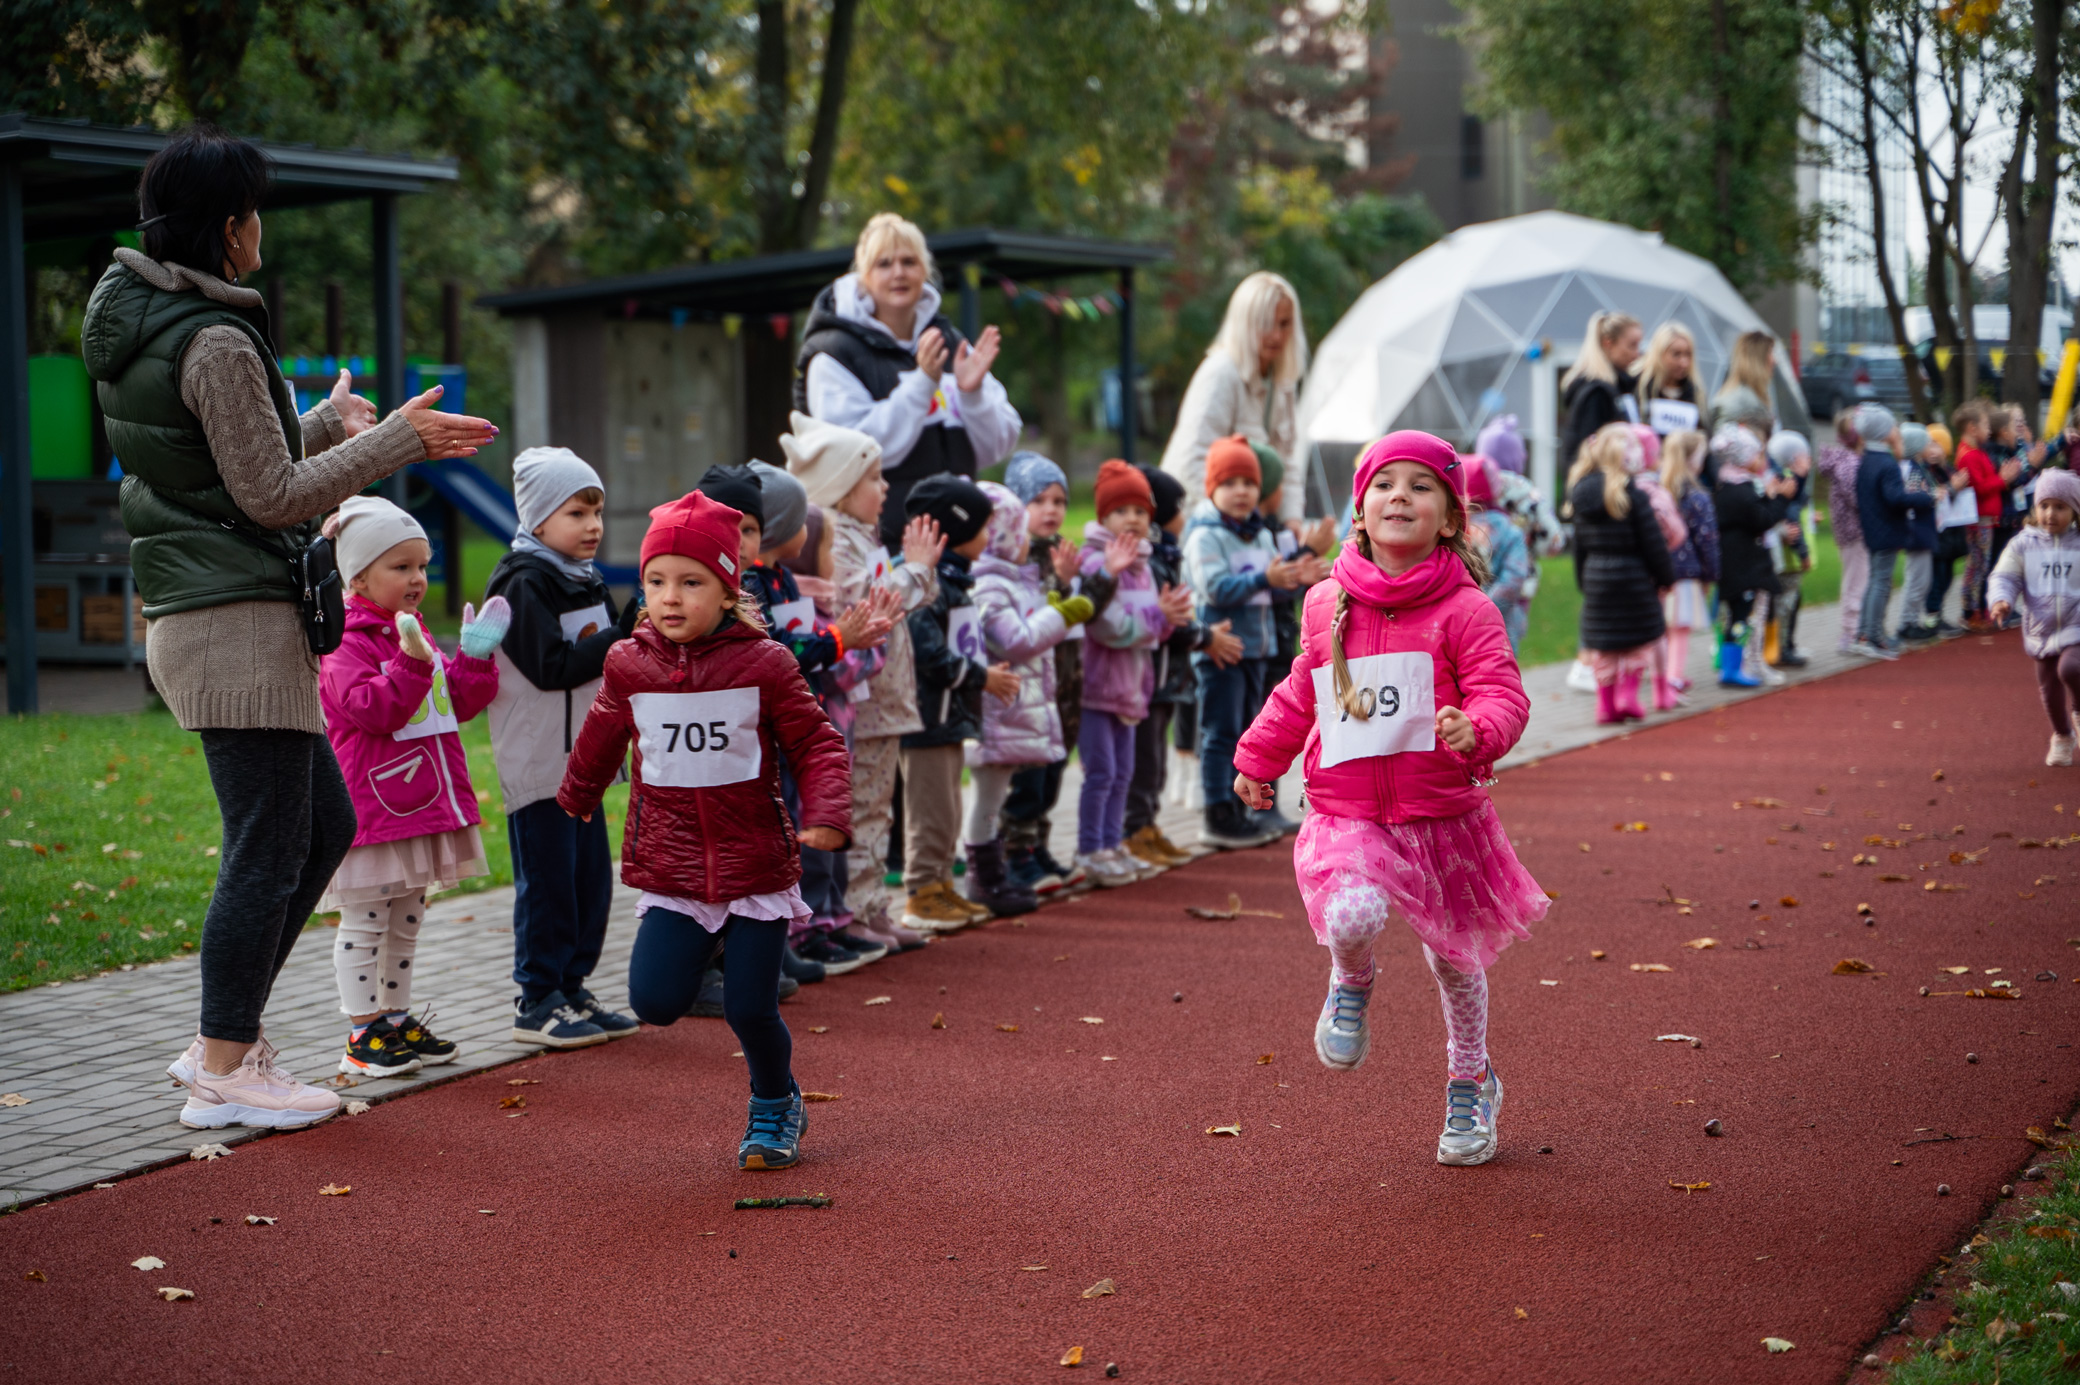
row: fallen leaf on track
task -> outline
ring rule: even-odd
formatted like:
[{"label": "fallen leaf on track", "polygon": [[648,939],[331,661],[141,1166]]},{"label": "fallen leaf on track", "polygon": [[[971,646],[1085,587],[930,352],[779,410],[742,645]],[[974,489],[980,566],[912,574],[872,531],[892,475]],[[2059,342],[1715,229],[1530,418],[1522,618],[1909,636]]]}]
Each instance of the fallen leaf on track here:
[{"label": "fallen leaf on track", "polygon": [[1950,893],[1967,891],[1969,887],[1965,885],[1943,882],[1929,881],[1924,884],[1924,892],[1941,892]]},{"label": "fallen leaf on track", "polygon": [[1664,973],[1673,971],[1670,966],[1658,963],[1634,963],[1629,965],[1629,970],[1636,972],[1651,972]]},{"label": "fallen leaf on track", "polygon": [[2047,1149],[2070,1149],[2075,1147],[2076,1141],[2070,1134],[2050,1135],[2042,1127],[2032,1126],[2025,1131],[2025,1137],[2032,1143]]},{"label": "fallen leaf on track", "polygon": [[808,1032],[815,1034],[820,1034],[828,1032],[828,1026],[811,1026]]},{"label": "fallen leaf on track", "polygon": [[1734,807],[1738,809],[1744,807],[1767,808],[1780,808],[1787,805],[1781,800],[1768,797],[1757,797],[1735,802]]},{"label": "fallen leaf on track", "polygon": [[1022,1272],[1043,1272],[1047,1271],[1049,1267],[1045,1265],[1028,1265],[1019,1267]]},{"label": "fallen leaf on track", "polygon": [[349,1195],[352,1190],[351,1185],[345,1185],[327,1184],[318,1191],[320,1196],[342,1196]]},{"label": "fallen leaf on track", "polygon": [[1203,920],[1225,921],[1244,916],[1276,918],[1283,918],[1283,912],[1243,908],[1239,895],[1231,892],[1228,897],[1227,909],[1190,905],[1183,907],[1189,916]]},{"label": "fallen leaf on track", "polygon": [[193,1291],[183,1288],[163,1286],[156,1290],[157,1295],[167,1302],[187,1301],[195,1298]]},{"label": "fallen leaf on track", "polygon": [[1968,973],[1970,969],[1968,966],[1947,966],[1938,969],[1948,974],[1955,975],[1960,975]]},{"label": "fallen leaf on track", "polygon": [[132,1262],[133,1268],[142,1271],[149,1271],[164,1268],[167,1263],[155,1256],[146,1255]]},{"label": "fallen leaf on track", "polygon": [[25,1272],[23,1278],[28,1281],[41,1283],[48,1282],[48,1277],[44,1271],[35,1268]]},{"label": "fallen leaf on track", "polygon": [[1590,952],[1592,960],[1599,961],[1606,960],[1608,955],[1605,950],[1597,949]]},{"label": "fallen leaf on track", "polygon": [[1090,1299],[1115,1295],[1117,1291],[1113,1279],[1105,1278],[1083,1291],[1081,1298]]},{"label": "fallen leaf on track", "polygon": [[1556,979],[1541,979],[1539,984],[1543,986],[1558,986],[1562,983]]},{"label": "fallen leaf on track", "polygon": [[247,1225],[265,1225],[272,1226],[276,1224],[278,1219],[274,1217],[247,1215],[244,1220]]},{"label": "fallen leaf on track", "polygon": [[1795,1349],[1795,1344],[1787,1339],[1772,1336],[1761,1339],[1762,1343],[1770,1353],[1777,1354],[1791,1351]]},{"label": "fallen leaf on track", "polygon": [[1787,895],[1780,898],[1780,906],[1787,908],[1798,907],[1800,901],[1794,896]]},{"label": "fallen leaf on track", "polygon": [[351,1117],[367,1113],[371,1108],[371,1103],[365,1100],[358,1099],[347,1102],[344,1107],[346,1114]]},{"label": "fallen leaf on track", "polygon": [[888,1004],[892,1002],[892,996],[883,995],[870,998],[862,1003],[866,1006],[875,1006]]},{"label": "fallen leaf on track", "polygon": [[1690,940],[1682,944],[1683,947],[1700,951],[1714,948],[1719,945],[1717,939],[1707,936]]},{"label": "fallen leaf on track", "polygon": [[1007,1023],[995,1026],[999,1032],[1012,1033],[1020,1032],[1020,1026],[1016,1024],[1012,1024]]},{"label": "fallen leaf on track", "polygon": [[515,1078],[508,1079],[506,1085],[513,1086],[536,1085],[540,1084],[538,1079]]},{"label": "fallen leaf on track", "polygon": [[1872,973],[1876,969],[1869,963],[1860,959],[1850,958],[1844,958],[1836,963],[1832,969],[1832,974],[1841,975]]},{"label": "fallen leaf on track", "polygon": [[1656,1042],[1676,1042],[1689,1043],[1696,1042],[1696,1036],[1678,1033],[1657,1035]]},{"label": "fallen leaf on track", "polygon": [[515,1094],[502,1097],[498,1102],[499,1109],[509,1110],[526,1107],[527,1099],[523,1096]]},{"label": "fallen leaf on track", "polygon": [[1066,1367],[1072,1367],[1081,1366],[1084,1348],[1080,1345],[1069,1348],[1060,1358],[1059,1365]]},{"label": "fallen leaf on track", "polygon": [[842,1099],[842,1094],[809,1091],[802,1094],[804,1102],[828,1102]]},{"label": "fallen leaf on track", "polygon": [[1093,1025],[1100,1025],[1105,1022],[1101,1017],[1091,1016],[1081,1017],[1081,1022]]},{"label": "fallen leaf on track", "polygon": [[933,1017],[930,1027],[935,1030],[943,1030],[947,1028],[943,1012],[937,1012]]},{"label": "fallen leaf on track", "polygon": [[233,1150],[219,1143],[209,1143],[196,1146],[188,1153],[191,1161],[210,1161],[233,1154]]},{"label": "fallen leaf on track", "polygon": [[1239,1121],[1228,1125],[1220,1125],[1206,1128],[1206,1134],[1213,1136],[1224,1136],[1239,1137],[1242,1132]]},{"label": "fallen leaf on track", "polygon": [[1272,1053],[1264,1053],[1256,1059],[1257,1065],[1269,1065],[1273,1060],[1275,1055]]},{"label": "fallen leaf on track", "polygon": [[1687,1195],[1707,1190],[1713,1185],[1708,1181],[1701,1181],[1693,1183],[1687,1183],[1669,1180],[1669,1187],[1683,1189]]},{"label": "fallen leaf on track", "polygon": [[0,1107],[17,1107],[29,1105],[31,1100],[17,1093],[8,1093],[0,1096]]},{"label": "fallen leaf on track", "polygon": [[1514,1317],[1519,1320],[1528,1320],[1529,1316],[1528,1311],[1521,1307],[1516,1307],[1513,1311]]}]

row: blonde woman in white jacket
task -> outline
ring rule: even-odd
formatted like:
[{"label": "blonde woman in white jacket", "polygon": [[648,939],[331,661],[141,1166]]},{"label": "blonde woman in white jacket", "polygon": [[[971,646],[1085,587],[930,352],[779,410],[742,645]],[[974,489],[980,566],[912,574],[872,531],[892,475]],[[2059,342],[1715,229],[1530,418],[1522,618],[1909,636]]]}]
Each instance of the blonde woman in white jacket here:
[{"label": "blonde woman in white jacket", "polygon": [[1201,497],[1207,451],[1216,440],[1237,435],[1274,450],[1286,461],[1294,483],[1283,487],[1279,519],[1297,532],[1304,514],[1304,470],[1293,457],[1297,392],[1308,362],[1306,336],[1296,292],[1286,279],[1267,270],[1247,276],[1232,294],[1222,326],[1188,386],[1161,467],[1181,482],[1188,497]]}]

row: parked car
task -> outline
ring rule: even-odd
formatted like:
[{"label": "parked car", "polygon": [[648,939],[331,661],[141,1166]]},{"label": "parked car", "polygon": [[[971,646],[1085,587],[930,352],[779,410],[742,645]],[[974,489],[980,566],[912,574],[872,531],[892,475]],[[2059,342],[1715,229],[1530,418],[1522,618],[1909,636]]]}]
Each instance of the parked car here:
[{"label": "parked car", "polygon": [[[1905,416],[1911,401],[1904,362],[1891,347],[1872,345],[1855,354],[1840,348],[1807,356],[1799,377],[1810,415],[1816,422],[1831,419],[1838,410],[1874,400]],[[1924,361],[1924,379],[1928,378]]]}]

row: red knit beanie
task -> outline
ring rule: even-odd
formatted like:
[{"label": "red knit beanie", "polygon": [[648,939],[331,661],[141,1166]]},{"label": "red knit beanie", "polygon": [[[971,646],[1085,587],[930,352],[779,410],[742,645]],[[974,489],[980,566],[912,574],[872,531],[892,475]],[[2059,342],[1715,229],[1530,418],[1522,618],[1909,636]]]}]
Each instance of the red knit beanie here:
[{"label": "red knit beanie", "polygon": [[1104,462],[1098,473],[1095,489],[1095,502],[1098,519],[1102,522],[1112,511],[1129,504],[1137,505],[1153,515],[1155,506],[1152,490],[1146,478],[1138,468],[1122,460],[1114,459]]},{"label": "red knit beanie", "polygon": [[659,554],[675,554],[692,558],[710,569],[732,591],[739,589],[739,540],[741,513],[697,491],[651,510],[651,523],[640,549],[640,567],[644,567]]},{"label": "red knit beanie", "polygon": [[1244,437],[1238,435],[1217,440],[1208,449],[1205,470],[1205,491],[1210,497],[1219,485],[1228,480],[1240,477],[1262,486],[1262,472],[1254,449]]}]

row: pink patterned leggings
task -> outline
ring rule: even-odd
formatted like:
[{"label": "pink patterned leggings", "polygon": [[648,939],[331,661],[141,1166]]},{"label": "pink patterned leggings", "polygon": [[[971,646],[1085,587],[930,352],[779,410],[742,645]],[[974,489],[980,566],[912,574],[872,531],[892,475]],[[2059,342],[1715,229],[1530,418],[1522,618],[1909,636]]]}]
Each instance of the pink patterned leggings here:
[{"label": "pink patterned leggings", "polygon": [[[1351,879],[1335,892],[1324,907],[1323,916],[1332,957],[1332,978],[1335,983],[1371,988],[1374,978],[1373,943],[1388,923],[1389,897],[1376,885]],[[1438,987],[1447,1033],[1448,1076],[1476,1079],[1484,1078],[1488,1062],[1486,1043],[1488,988],[1484,970],[1462,971],[1425,945],[1424,958]]]}]

